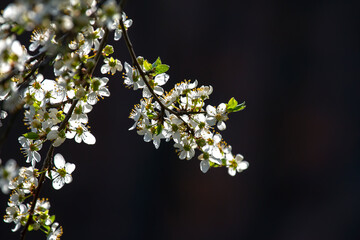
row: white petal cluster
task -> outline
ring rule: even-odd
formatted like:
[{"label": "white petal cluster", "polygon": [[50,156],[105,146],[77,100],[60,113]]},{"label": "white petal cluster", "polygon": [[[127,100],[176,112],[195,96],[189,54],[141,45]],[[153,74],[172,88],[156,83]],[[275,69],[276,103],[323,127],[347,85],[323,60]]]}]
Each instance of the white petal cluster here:
[{"label": "white petal cluster", "polygon": [[20,167],[18,176],[12,179],[9,184],[9,189],[13,190],[20,189],[24,191],[24,193],[28,194],[32,192],[38,185],[38,171],[36,168],[30,167]]},{"label": "white petal cluster", "polygon": [[[113,24],[111,28],[115,30],[114,33],[114,40],[117,41],[122,37],[122,35],[123,31],[121,26],[120,23],[119,19],[115,19]],[[126,31],[132,25],[133,21],[131,19],[127,19],[127,17],[125,13],[123,12],[121,16],[124,23],[125,29]]]},{"label": "white petal cluster", "polygon": [[11,230],[14,232],[18,230],[21,226],[21,225],[25,225],[26,221],[26,218],[28,214],[28,209],[26,205],[24,204],[20,204],[18,205],[9,205],[6,209],[6,214],[4,217],[4,222],[8,223],[12,223],[12,221],[15,225],[15,227]]},{"label": "white petal cluster", "polygon": [[[35,193],[40,184],[41,176],[46,175],[51,178],[53,187],[58,190],[72,181],[72,174],[76,164],[66,163],[62,155],[56,154],[52,165],[53,169],[40,171],[35,167],[46,157],[41,157],[43,145],[49,140],[53,147],[60,147],[66,140],[73,139],[77,143],[83,142],[90,145],[96,144],[96,138],[90,131],[88,115],[99,100],[111,96],[107,86],[109,78],[101,76],[94,76],[94,70],[104,56],[104,64],[101,69],[102,74],[121,72],[123,67],[120,61],[110,56],[113,52],[113,46],[103,46],[106,29],[115,32],[115,39],[119,39],[123,30],[119,24],[120,16],[124,21],[127,30],[133,22],[126,17],[125,13],[120,14],[118,5],[116,1],[110,0],[99,2],[95,0],[83,0],[41,1],[20,1],[8,5],[0,15],[0,99],[1,103],[0,120],[6,118],[7,114],[24,108],[24,123],[27,128],[27,132],[17,138],[29,166],[17,169],[14,161],[8,161],[4,166],[0,166],[0,186],[3,192],[7,193],[12,190],[6,211],[5,222],[15,222],[14,231],[26,224],[31,205],[27,203]],[[48,216],[50,206],[49,201],[38,198],[32,218],[35,220],[30,224],[29,229],[36,230],[40,229],[47,234],[48,239],[59,239],[62,233],[62,229],[58,223],[54,223],[54,216]],[[21,45],[17,37],[24,31],[33,31],[27,48]],[[48,73],[48,66],[53,67],[53,75]]]},{"label": "white petal cluster", "polygon": [[[29,210],[32,206],[24,201],[30,197],[32,197],[32,194],[38,186],[38,178],[39,174],[37,169],[32,167],[27,168],[23,167],[18,171],[18,175],[10,181],[9,185],[9,189],[13,190],[10,197],[6,210],[6,214],[4,217],[4,221],[8,223],[14,222],[15,226],[11,231],[17,231],[20,227],[25,225],[29,216]],[[33,216],[33,220],[29,226],[31,229],[36,230],[40,229],[40,227],[48,228],[54,221],[54,216],[49,216],[50,203],[45,199],[37,199],[34,209]]]},{"label": "white petal cluster", "polygon": [[121,72],[123,68],[123,67],[121,63],[118,59],[115,59],[112,57],[108,58],[107,57],[104,61],[105,63],[101,68],[101,72],[102,74],[106,74],[111,72],[111,73],[113,76],[116,72],[117,71]]},{"label": "white petal cluster", "polygon": [[199,159],[201,171],[205,173],[212,167],[219,167],[223,166],[228,167],[230,176],[234,176],[234,168],[236,173],[246,169],[249,164],[238,157],[232,157],[231,147],[224,142],[221,135],[213,132],[215,125],[218,130],[222,131],[226,129],[225,121],[228,121],[228,104],[222,103],[216,107],[209,105],[206,106],[205,102],[213,91],[212,86],[202,86],[197,88],[198,81],[185,81],[175,85],[173,89],[165,94],[162,87],[169,79],[169,75],[165,73],[169,67],[161,63],[160,58],[152,64],[140,57],[137,59],[142,64],[141,69],[146,76],[146,80],[142,78],[139,70],[127,63],[125,63],[126,74],[124,78],[124,83],[135,90],[142,89],[144,99],[140,100],[140,104],[136,105],[129,117],[135,121],[129,130],[137,129],[137,134],[142,135],[145,142],[153,142],[155,148],[159,148],[161,140],[169,141],[173,139],[175,148],[181,160],[185,159],[190,160],[195,156],[196,150],[200,151]]}]

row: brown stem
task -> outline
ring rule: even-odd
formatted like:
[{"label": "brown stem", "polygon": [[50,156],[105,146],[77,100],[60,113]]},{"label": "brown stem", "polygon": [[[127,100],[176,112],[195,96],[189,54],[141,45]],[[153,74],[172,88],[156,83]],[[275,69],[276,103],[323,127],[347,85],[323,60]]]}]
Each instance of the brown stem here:
[{"label": "brown stem", "polygon": [[133,63],[139,72],[142,78],[150,92],[154,98],[159,104],[162,108],[177,116],[180,120],[182,120],[188,129],[192,129],[190,127],[181,116],[182,114],[171,109],[164,105],[163,103],[155,93],[148,81],[144,72],[138,62],[137,59],[134,49],[129,37],[126,29],[123,22],[122,16],[120,16],[120,26],[121,26],[125,41],[127,47]]},{"label": "brown stem", "polygon": [[51,144],[50,147],[47,153],[47,155],[42,168],[41,170],[42,174],[40,176],[39,180],[39,184],[34,194],[33,201],[31,204],[31,207],[29,211],[29,216],[28,220],[25,225],[24,228],[21,233],[20,238],[22,240],[24,240],[29,227],[33,220],[33,216],[35,208],[36,203],[39,197],[40,191],[43,183],[45,179],[45,173],[47,170],[49,164],[50,164],[52,157],[54,149],[54,148]]}]

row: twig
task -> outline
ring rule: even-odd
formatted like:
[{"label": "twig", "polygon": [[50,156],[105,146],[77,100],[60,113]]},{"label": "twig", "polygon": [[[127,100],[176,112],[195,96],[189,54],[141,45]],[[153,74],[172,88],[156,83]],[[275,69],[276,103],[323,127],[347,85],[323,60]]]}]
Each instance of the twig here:
[{"label": "twig", "polygon": [[33,220],[33,216],[37,200],[39,197],[40,191],[43,183],[45,179],[45,173],[47,170],[49,164],[50,164],[52,157],[54,149],[53,145],[50,145],[50,147],[47,153],[47,155],[42,168],[41,171],[42,172],[40,176],[39,181],[38,187],[37,187],[33,198],[33,202],[31,203],[31,207],[29,211],[29,217],[21,233],[20,238],[22,240],[24,240],[29,226]]},{"label": "twig", "polygon": [[126,45],[128,49],[130,55],[132,59],[133,63],[139,72],[142,78],[150,92],[154,98],[159,104],[162,108],[177,116],[180,120],[182,120],[190,131],[193,132],[189,125],[188,124],[180,115],[184,115],[169,108],[163,104],[163,103],[155,93],[151,86],[146,78],[145,74],[142,69],[137,60],[137,58],[132,44],[129,37],[123,21],[121,15],[120,17],[120,26],[121,26]]}]

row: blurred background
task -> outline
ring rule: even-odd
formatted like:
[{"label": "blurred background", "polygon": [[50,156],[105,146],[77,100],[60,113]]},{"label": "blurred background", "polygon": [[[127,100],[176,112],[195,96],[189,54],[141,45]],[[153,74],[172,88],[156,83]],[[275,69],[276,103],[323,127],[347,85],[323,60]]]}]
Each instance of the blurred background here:
[{"label": "blurred background", "polygon": [[[96,145],[77,144],[69,140],[58,150],[68,161],[76,164],[73,183],[65,186],[59,191],[53,190],[48,180],[41,195],[50,199],[52,213],[65,230],[62,239],[178,239],[260,239],[277,240],[360,239],[360,151],[359,124],[360,28],[359,1],[288,1],[282,0],[230,1],[199,0],[171,1],[167,0],[149,1],[128,0],[125,11],[134,22],[129,31],[136,53],[153,62],[159,55],[163,62],[170,65],[170,79],[165,87],[168,91],[176,83],[186,79],[197,79],[200,85],[211,85],[215,88],[208,104],[217,105],[234,97],[239,101],[246,101],[247,107],[244,111],[230,115],[226,130],[220,134],[233,148],[234,153],[241,153],[250,164],[249,169],[233,177],[229,176],[226,168],[212,169],[204,175],[199,168],[199,161],[195,158],[189,161],[179,161],[171,143],[162,142],[157,151],[151,143],[145,143],[141,136],[127,130],[134,122],[127,117],[133,106],[140,101],[141,93],[124,88],[121,73],[110,77],[109,88],[112,96],[101,101],[89,115],[91,129],[97,140]],[[22,166],[25,160],[19,150],[18,137],[24,131],[20,115],[1,153],[3,161],[14,157]],[[12,233],[13,224],[0,223],[0,240],[19,239],[19,232]],[[131,62],[122,38],[119,42],[112,41],[118,59]],[[0,194],[1,215],[5,214],[7,197]],[[30,232],[26,239],[45,239],[43,234]],[[47,146],[40,153],[45,154]]]}]

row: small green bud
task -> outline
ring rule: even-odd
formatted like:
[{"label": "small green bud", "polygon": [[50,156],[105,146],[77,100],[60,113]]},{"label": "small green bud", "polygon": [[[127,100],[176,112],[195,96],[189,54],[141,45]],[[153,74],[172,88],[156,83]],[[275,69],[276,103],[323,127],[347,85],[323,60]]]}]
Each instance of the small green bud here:
[{"label": "small green bud", "polygon": [[114,53],[114,49],[113,46],[109,45],[108,45],[103,49],[103,53],[106,57],[107,56]]},{"label": "small green bud", "polygon": [[136,58],[138,59],[137,60],[140,66],[143,65],[144,59],[144,58],[140,56]]},{"label": "small green bud", "polygon": [[202,139],[197,139],[196,142],[199,147],[202,147],[206,145],[206,141],[205,140],[201,138]]}]

